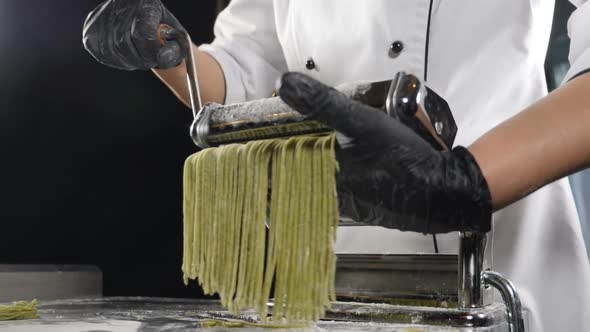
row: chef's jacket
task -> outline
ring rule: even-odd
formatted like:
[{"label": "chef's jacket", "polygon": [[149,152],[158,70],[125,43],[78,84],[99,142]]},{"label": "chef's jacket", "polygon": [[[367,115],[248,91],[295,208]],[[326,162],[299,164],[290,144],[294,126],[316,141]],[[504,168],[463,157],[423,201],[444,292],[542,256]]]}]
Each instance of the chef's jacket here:
[{"label": "chef's jacket", "polygon": [[[215,41],[200,48],[214,57],[222,67],[226,80],[226,103],[269,97],[282,73],[299,70],[331,86],[353,81],[390,79],[401,70],[423,77],[431,87],[448,101],[458,125],[457,145],[468,145],[484,133],[544,96],[547,90],[543,66],[552,22],[554,1],[538,0],[472,0],[468,1],[408,0],[233,0],[227,9],[220,14],[214,27]],[[526,311],[531,331],[582,331],[590,327],[590,267],[572,194],[567,180],[560,180],[495,214],[486,252],[487,261],[492,269],[509,277],[517,286]],[[360,253],[433,253],[432,236],[367,226],[363,227],[339,227],[337,252]],[[590,1],[574,0],[578,7],[568,22],[571,43],[570,58],[571,66],[566,81],[590,68]],[[438,245],[442,253],[457,253],[459,236],[453,233],[438,236]]]}]

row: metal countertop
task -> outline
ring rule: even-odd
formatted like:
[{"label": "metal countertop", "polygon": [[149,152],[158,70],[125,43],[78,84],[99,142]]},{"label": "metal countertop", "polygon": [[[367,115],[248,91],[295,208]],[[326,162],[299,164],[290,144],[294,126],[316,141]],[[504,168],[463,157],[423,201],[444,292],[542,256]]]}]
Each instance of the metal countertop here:
[{"label": "metal countertop", "polygon": [[[47,301],[39,301],[38,308],[41,319],[35,320],[0,322],[0,331],[21,332],[52,331],[67,332],[71,331],[102,332],[201,331],[200,322],[205,319],[238,318],[222,308],[217,301],[185,299],[145,298],[95,298],[91,299],[82,299]],[[314,326],[296,331],[390,331],[411,332],[424,331],[424,329],[414,326],[406,326],[395,324],[365,322],[321,321]],[[217,327],[206,329],[208,331],[269,331],[269,329],[257,328],[222,328]],[[241,318],[251,319],[255,317],[253,312],[245,312]],[[460,331],[455,329],[438,328],[430,331]],[[468,331],[480,331],[475,328]]]}]

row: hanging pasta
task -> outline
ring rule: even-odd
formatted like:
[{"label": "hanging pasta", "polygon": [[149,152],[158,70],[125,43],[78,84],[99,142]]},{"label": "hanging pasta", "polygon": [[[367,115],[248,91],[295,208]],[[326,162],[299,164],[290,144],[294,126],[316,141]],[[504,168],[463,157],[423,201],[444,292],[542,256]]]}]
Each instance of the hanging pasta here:
[{"label": "hanging pasta", "polygon": [[335,175],[338,167],[334,152],[335,138],[331,136],[300,136],[287,139],[255,141],[206,149],[189,157],[185,162],[184,175],[184,251],[182,268],[185,282],[197,280],[207,295],[218,294],[223,306],[234,312],[249,308],[255,308],[263,320],[267,320],[267,304],[273,292],[274,298],[272,321],[288,323],[319,320],[334,299],[335,255],[333,249],[338,221]]}]

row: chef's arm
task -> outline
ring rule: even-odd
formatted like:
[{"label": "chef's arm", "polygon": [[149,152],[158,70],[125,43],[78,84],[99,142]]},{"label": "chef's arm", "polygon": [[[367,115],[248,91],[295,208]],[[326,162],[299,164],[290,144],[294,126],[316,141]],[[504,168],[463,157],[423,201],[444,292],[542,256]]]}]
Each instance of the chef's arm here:
[{"label": "chef's arm", "polygon": [[[160,0],[129,0],[123,1],[107,0],[94,9],[88,16],[84,24],[83,33],[83,42],[86,49],[93,57],[101,63],[114,68],[131,71],[140,70],[153,70],[186,105],[190,104],[186,78],[186,68],[183,62],[183,54],[178,43],[170,42],[163,44],[157,36],[159,27],[163,24],[181,31],[187,31]],[[199,76],[202,101],[207,102],[211,101],[223,103],[225,92],[224,74],[219,64],[209,55],[194,47]]]},{"label": "chef's arm", "polygon": [[[199,50],[198,47],[194,46],[194,51],[196,63],[198,71],[200,94],[201,92],[202,103],[213,102],[223,104],[225,97],[225,80],[223,72],[217,61],[210,55]],[[187,82],[187,75],[186,66],[184,62],[178,66],[168,69],[153,69],[154,74],[161,79],[184,104],[190,107],[190,97]]]},{"label": "chef's arm", "polygon": [[579,76],[519,114],[484,135],[468,149],[459,146],[450,151],[438,151],[409,128],[381,111],[351,100],[339,92],[303,74],[289,73],[284,76],[278,93],[284,101],[310,119],[321,122],[348,137],[347,144],[340,147],[336,153],[340,168],[337,177],[338,195],[345,214],[360,222],[403,230],[427,233],[445,233],[453,231],[467,231],[486,232],[491,229],[491,215],[493,211],[518,200],[542,186],[582,168],[590,165],[590,73]]},{"label": "chef's arm", "polygon": [[590,66],[590,0],[570,0],[577,8],[568,20],[568,34],[570,38],[569,62],[571,66],[565,77],[567,83],[536,103],[483,136],[469,148],[477,160],[489,185],[495,210],[501,208],[554,180],[572,173],[579,169],[590,166],[590,75],[587,70]]},{"label": "chef's arm", "polygon": [[491,193],[494,209],[499,209],[516,201],[550,182],[573,173],[590,165],[590,74],[584,74],[572,80],[517,115],[501,124],[477,140],[469,149],[477,161],[487,181]]}]

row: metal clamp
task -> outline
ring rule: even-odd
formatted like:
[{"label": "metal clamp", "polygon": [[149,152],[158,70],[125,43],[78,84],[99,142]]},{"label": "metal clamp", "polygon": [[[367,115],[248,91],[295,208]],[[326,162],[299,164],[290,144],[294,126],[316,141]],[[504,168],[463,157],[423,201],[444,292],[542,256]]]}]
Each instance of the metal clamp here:
[{"label": "metal clamp", "polygon": [[493,271],[484,271],[482,274],[482,279],[484,283],[497,289],[500,293],[506,307],[506,311],[507,319],[511,332],[525,332],[521,302],[515,287],[513,283],[501,274]]},{"label": "metal clamp", "polygon": [[464,309],[479,308],[483,306],[483,292],[481,274],[485,249],[487,240],[486,234],[470,232],[461,232],[460,235],[459,261],[458,300],[459,307]]},{"label": "metal clamp", "polygon": [[495,288],[501,293],[506,309],[506,315],[508,324],[511,332],[525,332],[521,302],[515,287],[512,282],[502,275],[496,272],[490,271],[482,271],[484,253],[487,240],[486,234],[481,233],[461,232],[460,237],[459,264],[459,276],[458,295],[459,307],[462,309],[473,309],[483,307],[483,286],[490,286]]}]

